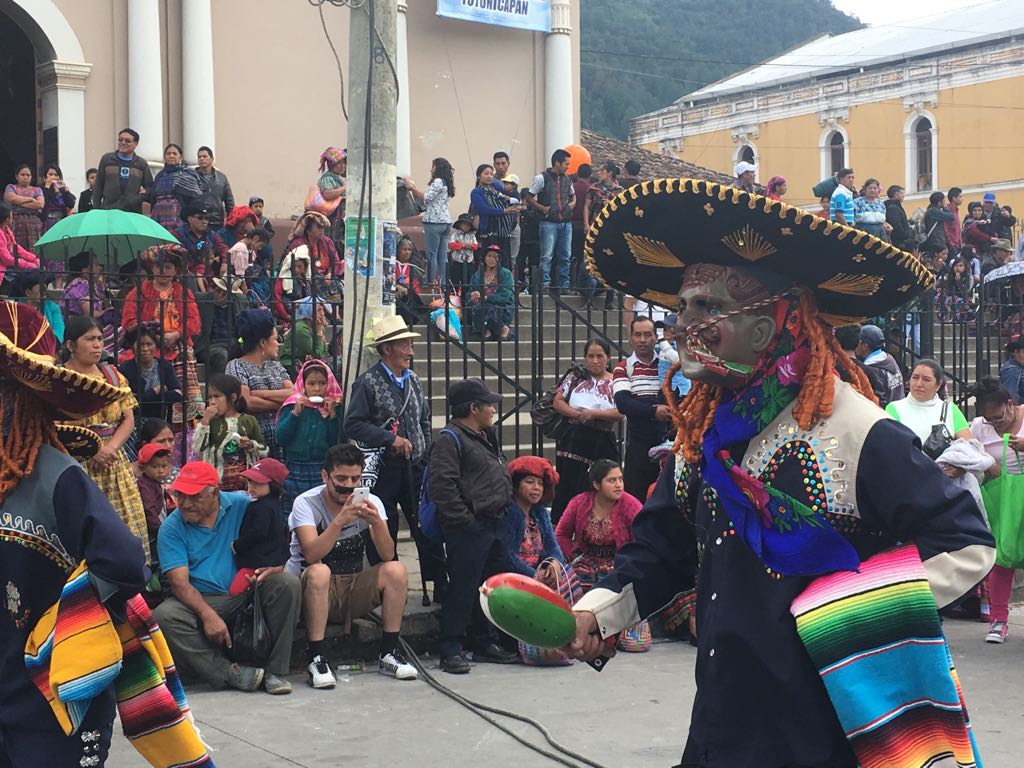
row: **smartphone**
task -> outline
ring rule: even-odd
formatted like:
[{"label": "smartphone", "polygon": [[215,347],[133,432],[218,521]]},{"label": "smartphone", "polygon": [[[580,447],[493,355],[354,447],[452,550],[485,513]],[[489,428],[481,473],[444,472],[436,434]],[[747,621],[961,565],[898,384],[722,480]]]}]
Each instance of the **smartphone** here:
[{"label": "smartphone", "polygon": [[352,496],[354,504],[363,504],[368,502],[370,493],[369,487],[357,487],[353,492]]}]

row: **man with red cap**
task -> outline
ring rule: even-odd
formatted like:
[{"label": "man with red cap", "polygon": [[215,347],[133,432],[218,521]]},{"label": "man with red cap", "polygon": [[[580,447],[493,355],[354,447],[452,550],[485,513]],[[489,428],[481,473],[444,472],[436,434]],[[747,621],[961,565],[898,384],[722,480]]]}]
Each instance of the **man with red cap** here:
[{"label": "man with red cap", "polygon": [[205,461],[184,464],[171,488],[179,507],[166,518],[159,532],[158,549],[161,566],[174,595],[163,602],[155,612],[164,630],[169,645],[179,665],[188,666],[213,687],[253,691],[263,685],[268,693],[278,695],[292,692],[287,676],[293,636],[300,610],[301,590],[298,577],[278,566],[257,568],[255,572],[263,614],[274,643],[264,668],[243,666],[231,662],[224,653],[231,650],[232,640],[228,624],[248,603],[249,595],[230,596],[228,592],[237,569],[231,545],[238,538],[250,497],[246,493],[220,491],[216,469]]}]

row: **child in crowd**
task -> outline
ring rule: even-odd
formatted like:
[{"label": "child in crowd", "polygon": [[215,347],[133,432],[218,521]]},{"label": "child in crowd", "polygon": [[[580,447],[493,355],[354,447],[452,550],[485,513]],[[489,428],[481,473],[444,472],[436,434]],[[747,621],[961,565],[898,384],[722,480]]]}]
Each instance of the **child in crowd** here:
[{"label": "child in crowd", "polygon": [[[165,484],[170,477],[172,468],[170,448],[154,443],[147,443],[140,448],[137,462],[139,475],[137,479],[138,488],[144,507],[151,552],[157,553],[157,537],[159,529],[167,515],[168,509]],[[152,566],[156,569],[158,565],[154,554]]]},{"label": "child in crowd", "polygon": [[310,360],[303,365],[295,381],[293,393],[280,408],[276,428],[277,441],[284,451],[289,475],[285,484],[284,511],[286,516],[290,513],[293,501],[297,496],[322,483],[320,472],[327,449],[339,441],[340,423],[337,411],[343,393],[334,375],[322,360]]},{"label": "child in crowd", "polygon": [[940,304],[939,309],[940,319],[960,320],[970,319],[973,301],[974,278],[971,272],[971,265],[968,259],[961,257],[954,261],[950,270],[940,284],[939,300]]},{"label": "child in crowd", "polygon": [[285,466],[273,458],[265,458],[240,474],[247,484],[247,490],[252,500],[246,510],[237,538],[232,544],[232,550],[238,570],[229,588],[229,595],[234,596],[244,593],[249,588],[261,569],[283,566],[289,558],[290,535],[287,524],[287,516],[282,514],[281,502],[285,484],[289,473]]},{"label": "child in crowd", "polygon": [[232,276],[244,276],[247,269],[255,262],[255,248],[254,243],[256,230],[250,230],[241,236],[235,244],[229,249],[227,258],[225,262],[225,267]]},{"label": "child in crowd", "polygon": [[93,209],[93,196],[95,181],[99,170],[95,168],[89,168],[86,173],[87,190],[82,191],[78,198],[78,213],[85,213]]},{"label": "child in crowd", "polygon": [[246,413],[246,405],[241,393],[241,383],[235,377],[224,374],[216,374],[208,380],[208,405],[193,437],[193,450],[200,459],[211,464],[216,468],[221,479],[220,486],[222,490],[234,491],[245,489],[245,480],[241,473],[268,454],[268,448],[263,442],[259,424],[255,417]]},{"label": "child in crowd", "polygon": [[468,213],[460,214],[452,228],[448,247],[449,251],[448,279],[459,291],[463,285],[467,285],[474,270],[475,255],[480,246],[477,240],[472,216]]}]

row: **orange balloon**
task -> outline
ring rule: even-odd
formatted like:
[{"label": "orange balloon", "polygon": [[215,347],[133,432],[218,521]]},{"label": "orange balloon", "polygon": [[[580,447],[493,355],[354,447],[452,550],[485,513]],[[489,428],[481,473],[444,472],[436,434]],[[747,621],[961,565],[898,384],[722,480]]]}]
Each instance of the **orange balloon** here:
[{"label": "orange balloon", "polygon": [[591,156],[588,150],[581,145],[573,144],[565,147],[565,151],[569,152],[570,156],[568,171],[569,174],[575,174],[581,164],[591,164]]}]

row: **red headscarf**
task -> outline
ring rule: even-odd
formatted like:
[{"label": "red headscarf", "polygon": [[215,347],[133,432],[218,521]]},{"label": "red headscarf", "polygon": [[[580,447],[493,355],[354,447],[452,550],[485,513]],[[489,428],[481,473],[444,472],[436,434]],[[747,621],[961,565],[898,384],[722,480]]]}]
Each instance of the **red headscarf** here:
[{"label": "red headscarf", "polygon": [[560,480],[557,472],[548,460],[542,457],[528,455],[518,457],[510,462],[508,468],[511,476],[522,475],[531,475],[543,479],[544,493],[541,499],[541,503],[547,505],[551,503],[554,497],[555,488]]}]

